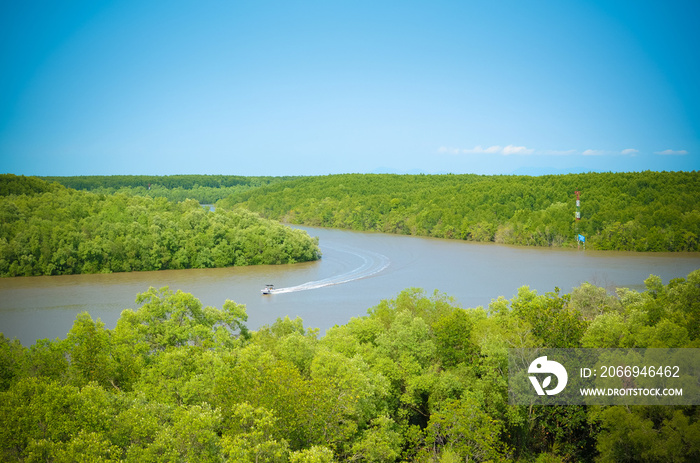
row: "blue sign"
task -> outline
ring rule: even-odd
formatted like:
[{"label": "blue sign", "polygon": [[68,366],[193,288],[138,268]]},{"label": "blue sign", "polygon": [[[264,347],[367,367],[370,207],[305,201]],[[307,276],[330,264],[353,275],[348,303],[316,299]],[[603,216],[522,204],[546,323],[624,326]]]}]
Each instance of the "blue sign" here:
[{"label": "blue sign", "polygon": [[585,242],[585,236],[584,236],[580,234],[578,234],[578,241],[586,243]]}]

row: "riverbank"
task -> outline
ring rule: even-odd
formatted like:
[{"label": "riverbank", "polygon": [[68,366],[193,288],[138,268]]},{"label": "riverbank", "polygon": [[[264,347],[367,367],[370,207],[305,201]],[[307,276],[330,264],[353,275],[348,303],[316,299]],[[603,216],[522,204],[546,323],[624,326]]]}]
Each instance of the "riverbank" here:
[{"label": "riverbank", "polygon": [[637,173],[595,173],[540,176],[422,175],[352,174],[296,178],[238,192],[218,202],[220,208],[244,207],[272,219],[305,225],[482,242],[544,247],[577,247],[579,234],[585,237],[587,249],[647,252],[671,252],[700,251],[700,172],[648,172]]},{"label": "riverbank", "polygon": [[[650,274],[657,275],[666,283],[700,268],[700,253],[645,253],[516,247],[496,244],[306,227],[299,227],[313,237],[318,237],[323,258],[317,261],[297,264],[81,275],[0,278],[0,325],[7,336],[16,337],[29,346],[37,339],[63,337],[79,312],[88,311],[94,319],[99,318],[109,327],[113,327],[123,309],[135,307],[134,296],[150,288],[166,286],[191,293],[207,306],[220,307],[227,298],[247,306],[251,330],[273,322],[279,317],[301,317],[308,326],[319,328],[323,334],[332,326],[346,323],[353,317],[363,316],[367,309],[409,287],[420,287],[431,293],[435,290],[448,294],[462,307],[488,307],[493,298],[514,296],[522,285],[544,294],[558,288],[567,293],[585,281],[605,288],[630,287],[637,289]],[[321,281],[336,283],[305,290],[262,297],[259,290],[270,283],[280,288],[298,287],[307,283]]]},{"label": "riverbank", "polygon": [[294,230],[245,210],[208,212],[193,200],[175,202],[164,199],[118,193],[107,195],[74,190],[35,179],[5,175],[0,177],[2,224],[0,228],[0,276],[57,275],[219,267],[292,263],[316,260],[320,257],[318,243],[302,231]]}]

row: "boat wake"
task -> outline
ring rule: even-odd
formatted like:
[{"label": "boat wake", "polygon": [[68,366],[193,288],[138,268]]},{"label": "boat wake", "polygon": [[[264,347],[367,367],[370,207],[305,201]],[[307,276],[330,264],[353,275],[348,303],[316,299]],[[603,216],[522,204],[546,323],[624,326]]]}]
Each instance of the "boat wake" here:
[{"label": "boat wake", "polygon": [[365,250],[342,249],[333,247],[332,249],[337,251],[354,255],[362,260],[362,264],[356,268],[344,273],[324,279],[308,282],[294,286],[274,289],[274,294],[288,293],[302,291],[317,289],[330,286],[342,284],[370,277],[375,275],[386,269],[390,264],[390,259],[384,255]]}]

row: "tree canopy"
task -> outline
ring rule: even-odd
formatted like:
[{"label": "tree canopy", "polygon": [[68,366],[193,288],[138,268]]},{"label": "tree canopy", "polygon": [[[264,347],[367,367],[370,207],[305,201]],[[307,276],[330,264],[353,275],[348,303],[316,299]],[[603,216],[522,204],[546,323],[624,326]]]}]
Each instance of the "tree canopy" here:
[{"label": "tree canopy", "polygon": [[157,197],[164,197],[172,201],[183,201],[187,199],[193,199],[203,204],[212,204],[221,199],[235,193],[281,181],[288,180],[294,177],[254,177],[227,175],[189,175],[154,176],[150,175],[125,175],[93,176],[41,177],[44,181],[57,183],[72,189],[90,191],[103,194],[110,194],[118,192],[134,195]]},{"label": "tree canopy", "polygon": [[293,263],[318,259],[320,255],[317,241],[301,230],[294,230],[245,210],[206,210],[193,200],[175,202],[162,198],[153,198],[119,193],[107,195],[73,190],[36,179],[2,175],[0,185],[7,194],[0,197],[0,276],[44,275],[217,267],[240,265]]},{"label": "tree canopy", "polygon": [[[608,250],[657,251],[699,251],[700,244],[700,172],[648,172],[635,173],[601,173],[550,175],[537,177],[521,176],[346,174],[292,179],[236,193],[218,203],[222,207],[242,206],[268,217],[292,223],[330,227],[522,245],[576,247],[578,234],[585,235],[588,248]],[[581,221],[575,221],[575,191],[581,191]]]},{"label": "tree canopy", "polygon": [[446,295],[410,288],[368,310],[368,314],[332,328],[321,338],[318,330],[304,327],[301,319],[282,318],[251,333],[246,327],[245,307],[227,300],[221,309],[206,307],[188,293],[153,287],[136,297],[137,309],[125,309],[113,330],[82,312],[65,339],[41,340],[29,348],[0,335],[0,460],[5,461],[84,461],[139,462],[163,461],[258,462],[397,462],[517,461],[526,462],[699,461],[700,409],[696,406],[518,406],[508,404],[508,347],[700,347],[700,269],[687,276],[665,284],[650,275],[642,292],[620,288],[615,295],[587,283],[568,294],[539,293],[523,286],[512,299],[495,298],[488,308],[462,309]]}]

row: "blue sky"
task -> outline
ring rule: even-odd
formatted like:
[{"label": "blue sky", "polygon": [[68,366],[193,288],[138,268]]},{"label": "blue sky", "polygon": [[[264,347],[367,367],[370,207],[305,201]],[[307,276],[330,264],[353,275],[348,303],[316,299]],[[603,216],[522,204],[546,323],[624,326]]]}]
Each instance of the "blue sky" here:
[{"label": "blue sky", "polygon": [[28,175],[157,174],[313,175],[352,172],[531,174],[595,171],[700,170],[700,2],[694,1],[392,1],[47,1],[24,0],[0,5],[0,172]]}]

